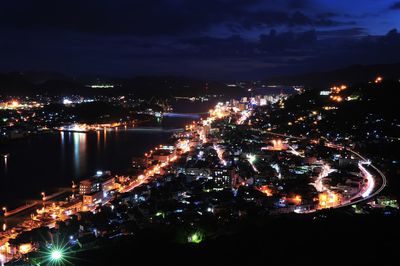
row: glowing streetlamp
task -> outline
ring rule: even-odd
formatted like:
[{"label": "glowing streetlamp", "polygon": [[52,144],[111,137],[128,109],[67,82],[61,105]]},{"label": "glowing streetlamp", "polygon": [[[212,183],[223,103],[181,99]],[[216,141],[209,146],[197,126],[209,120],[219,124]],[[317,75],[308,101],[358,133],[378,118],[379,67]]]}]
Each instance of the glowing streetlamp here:
[{"label": "glowing streetlamp", "polygon": [[[67,246],[67,242],[63,243],[59,243],[55,244],[53,243],[51,247],[45,251],[44,250],[43,257],[39,260],[43,261],[40,264],[41,265],[62,265],[73,264],[69,261],[68,261],[71,257],[71,252]],[[35,264],[35,265],[39,265],[39,264]]]},{"label": "glowing streetlamp", "polygon": [[46,196],[45,192],[41,192],[42,200],[45,201],[46,200]]},{"label": "glowing streetlamp", "polygon": [[57,249],[53,250],[52,249],[50,256],[51,256],[51,260],[54,261],[60,261],[62,259],[63,255],[62,251]]},{"label": "glowing streetlamp", "polygon": [[188,242],[198,244],[202,242],[204,237],[203,238],[203,234],[200,232],[196,232],[194,233],[188,237]]},{"label": "glowing streetlamp", "polygon": [[5,215],[6,217],[7,209],[6,207],[2,207],[4,217]]},{"label": "glowing streetlamp", "polygon": [[256,156],[252,154],[248,154],[247,157],[248,161],[252,164],[256,161]]}]

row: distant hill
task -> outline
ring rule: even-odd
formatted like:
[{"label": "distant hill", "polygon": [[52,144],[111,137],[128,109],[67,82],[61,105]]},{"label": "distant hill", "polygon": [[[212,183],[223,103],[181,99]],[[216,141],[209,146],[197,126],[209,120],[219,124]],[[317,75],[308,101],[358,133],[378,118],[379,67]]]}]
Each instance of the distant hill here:
[{"label": "distant hill", "polygon": [[[139,76],[130,78],[94,77],[71,78],[59,73],[53,72],[13,72],[11,73],[0,73],[0,95],[27,95],[40,93],[57,94],[71,94],[92,95],[96,94],[119,95],[131,93],[146,98],[150,98],[154,96],[162,97],[175,96],[193,96],[209,94],[223,94],[227,96],[234,96],[243,95],[246,90],[242,87],[229,87],[222,82],[202,80],[184,77],[168,76]],[[369,80],[373,80],[378,76],[382,76],[388,78],[400,79],[400,63],[394,64],[370,65],[355,65],[340,69],[324,72],[319,72],[297,75],[275,77],[266,79],[265,82],[271,85],[303,85],[308,87],[323,88],[340,83],[351,83],[364,82]],[[113,84],[114,88],[100,88],[94,89],[87,86],[94,84]]]},{"label": "distant hill", "polygon": [[[199,80],[190,78],[170,76],[141,76],[130,78],[109,78],[97,77],[73,79],[57,73],[46,73],[30,72],[28,73],[12,73],[0,74],[0,95],[25,95],[41,93],[56,94],[73,94],[91,95],[93,94],[118,95],[130,93],[147,98],[155,96],[163,97],[174,96],[192,96],[210,94],[222,94],[235,95],[241,93],[242,88],[228,88],[224,83],[220,82]],[[96,89],[89,87],[96,84],[112,84],[114,88],[98,88]]]},{"label": "distant hill", "polygon": [[269,84],[290,85],[302,85],[312,87],[321,88],[333,85],[333,84],[344,83],[351,84],[373,80],[378,76],[397,79],[400,78],[400,63],[396,63],[394,64],[361,65],[353,65],[345,68],[324,72],[317,72],[298,75],[274,77],[266,79]]}]

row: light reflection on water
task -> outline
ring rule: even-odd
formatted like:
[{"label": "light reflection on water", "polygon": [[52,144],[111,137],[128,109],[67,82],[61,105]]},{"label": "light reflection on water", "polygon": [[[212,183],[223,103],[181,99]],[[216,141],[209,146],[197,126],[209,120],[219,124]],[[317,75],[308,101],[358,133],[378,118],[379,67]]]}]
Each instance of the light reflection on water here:
[{"label": "light reflection on water", "polygon": [[110,170],[115,173],[123,173],[129,168],[133,157],[141,156],[147,151],[160,144],[167,142],[172,132],[156,131],[144,131],[118,130],[112,129],[86,133],[72,132],[63,132],[51,133],[17,141],[9,145],[10,154],[8,158],[3,157],[0,163],[0,206],[17,206],[21,203],[21,199],[37,199],[41,191],[51,192],[51,188],[64,187],[69,187],[72,181],[78,182],[82,178],[92,175],[98,170]]},{"label": "light reflection on water", "polygon": [[[133,157],[141,156],[149,150],[160,144],[168,142],[173,130],[159,130],[123,129],[111,129],[85,133],[71,132],[60,132],[43,134],[29,138],[10,142],[0,147],[0,154],[10,153],[10,157],[0,160],[0,206],[14,207],[19,205],[27,200],[38,199],[41,191],[45,191],[50,194],[54,188],[71,186],[71,181],[77,182],[81,179],[93,174],[98,170],[109,170],[116,174],[125,172],[130,166]],[[190,123],[192,119],[165,118],[162,125],[173,128],[178,128]],[[203,109],[208,110],[208,106]]]},{"label": "light reflection on water", "polygon": [[76,177],[79,173],[86,172],[86,133],[73,132],[73,136],[74,156],[73,160],[74,162],[74,170],[75,170],[74,174]]}]

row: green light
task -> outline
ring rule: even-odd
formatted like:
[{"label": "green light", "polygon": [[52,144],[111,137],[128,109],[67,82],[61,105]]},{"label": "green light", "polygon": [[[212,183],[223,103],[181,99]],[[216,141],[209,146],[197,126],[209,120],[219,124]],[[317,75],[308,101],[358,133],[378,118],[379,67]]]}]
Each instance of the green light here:
[{"label": "green light", "polygon": [[248,154],[247,157],[248,161],[252,164],[256,161],[256,155],[250,154]]},{"label": "green light", "polygon": [[73,264],[69,261],[72,257],[70,256],[74,253],[70,251],[69,242],[63,242],[65,241],[60,242],[56,241],[56,242],[50,245],[45,249],[37,251],[42,254],[41,256],[37,257],[38,261],[38,263],[33,264],[36,265],[42,265],[57,266],[61,266],[69,264]]},{"label": "green light", "polygon": [[52,260],[57,261],[61,259],[62,259],[63,254],[62,253],[60,250],[55,250],[51,251],[51,258]]},{"label": "green light", "polygon": [[157,217],[158,217],[162,216],[160,217],[165,218],[165,214],[162,212],[158,212],[154,215]]},{"label": "green light", "polygon": [[198,244],[199,243],[203,241],[203,237],[202,233],[198,232],[193,233],[191,236],[190,236],[188,240],[189,240],[189,242]]}]

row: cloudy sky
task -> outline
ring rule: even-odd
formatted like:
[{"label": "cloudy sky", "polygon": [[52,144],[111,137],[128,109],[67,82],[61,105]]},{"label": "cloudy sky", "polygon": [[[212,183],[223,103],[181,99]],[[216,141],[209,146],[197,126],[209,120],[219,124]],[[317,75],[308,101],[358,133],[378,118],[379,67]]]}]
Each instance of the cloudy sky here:
[{"label": "cloudy sky", "polygon": [[0,10],[0,71],[58,71],[69,75],[98,74],[124,76],[169,74],[212,79],[255,79],[278,75],[292,74],[318,70],[327,70],[353,64],[391,63],[400,61],[400,33],[395,29],[400,27],[400,1],[391,0],[129,0],[13,0],[3,1]]}]

